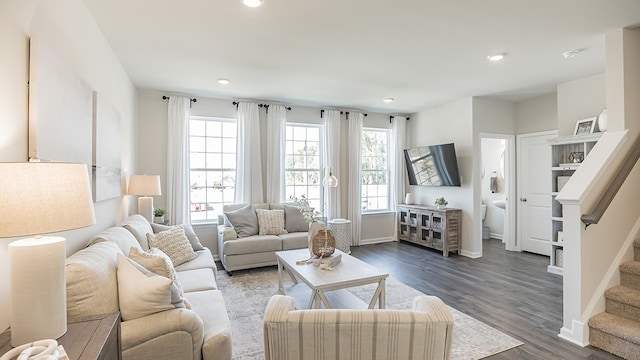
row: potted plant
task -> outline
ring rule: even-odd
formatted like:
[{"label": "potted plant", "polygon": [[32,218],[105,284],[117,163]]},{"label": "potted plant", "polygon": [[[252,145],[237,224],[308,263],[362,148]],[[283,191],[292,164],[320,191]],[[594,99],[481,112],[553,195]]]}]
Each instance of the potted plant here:
[{"label": "potted plant", "polygon": [[435,200],[435,206],[436,204],[439,209],[444,209],[448,203],[448,202],[444,197],[440,197]]},{"label": "potted plant", "polygon": [[157,223],[164,223],[164,216],[166,213],[165,209],[159,208],[154,210],[154,222]]}]

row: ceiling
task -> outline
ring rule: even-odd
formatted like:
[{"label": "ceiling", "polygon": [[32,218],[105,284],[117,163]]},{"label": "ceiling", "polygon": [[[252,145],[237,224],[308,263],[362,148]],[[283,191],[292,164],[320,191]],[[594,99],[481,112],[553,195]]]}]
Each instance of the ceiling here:
[{"label": "ceiling", "polygon": [[[471,96],[489,96],[511,101],[519,101],[555,91],[557,84],[604,71],[604,34],[613,29],[640,25],[640,0],[332,0],[266,0],[261,8],[247,8],[238,0],[83,0],[136,87],[213,98],[250,99],[294,105],[346,108],[385,113],[412,113],[431,106]],[[499,63],[488,62],[487,55],[504,51],[508,55]],[[562,54],[571,49],[583,49],[575,58],[565,59]],[[220,85],[218,78],[230,78],[230,85]],[[382,102],[387,96],[396,99],[391,103]]]}]

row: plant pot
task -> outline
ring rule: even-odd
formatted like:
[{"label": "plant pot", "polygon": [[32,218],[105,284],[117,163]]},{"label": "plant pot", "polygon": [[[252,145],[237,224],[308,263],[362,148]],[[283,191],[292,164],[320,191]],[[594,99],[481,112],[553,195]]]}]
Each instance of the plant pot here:
[{"label": "plant pot", "polygon": [[444,205],[438,204],[437,207],[438,209],[442,210],[446,208],[446,205]]},{"label": "plant pot", "polygon": [[165,220],[164,215],[162,216],[155,216],[154,219],[154,223],[158,223],[160,224],[165,222]]}]

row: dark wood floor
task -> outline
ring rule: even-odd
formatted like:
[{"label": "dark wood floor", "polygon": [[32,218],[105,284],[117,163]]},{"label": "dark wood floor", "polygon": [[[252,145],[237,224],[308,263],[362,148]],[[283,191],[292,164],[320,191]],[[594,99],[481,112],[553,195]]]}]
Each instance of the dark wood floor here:
[{"label": "dark wood floor", "polygon": [[581,348],[557,337],[562,325],[562,276],[547,273],[548,257],[528,253],[506,252],[500,240],[484,240],[482,258],[473,259],[453,254],[447,258],[438,252],[405,242],[397,242],[352,247],[352,255],[364,261],[389,272],[392,277],[424,293],[437,296],[449,305],[524,342],[521,346],[487,358],[497,360],[510,359],[621,359],[613,355],[592,347]]}]

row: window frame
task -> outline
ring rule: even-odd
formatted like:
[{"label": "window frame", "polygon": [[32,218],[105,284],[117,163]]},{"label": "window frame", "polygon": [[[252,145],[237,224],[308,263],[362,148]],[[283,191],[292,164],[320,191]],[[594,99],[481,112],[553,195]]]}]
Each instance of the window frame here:
[{"label": "window frame", "polygon": [[[209,224],[218,225],[218,216],[211,218],[207,215],[206,219],[193,220],[193,211],[191,211],[191,206],[193,202],[192,197],[192,188],[191,184],[193,183],[191,176],[192,172],[198,172],[219,171],[223,173],[230,172],[237,174],[237,130],[236,131],[234,138],[236,146],[233,152],[236,163],[236,168],[230,168],[220,167],[222,168],[198,167],[193,167],[190,160],[188,171],[189,181],[189,201],[188,205],[192,224]],[[189,155],[190,159],[194,152],[192,148],[191,139],[194,135],[192,132],[191,125],[191,120],[206,121],[210,121],[224,123],[234,123],[237,129],[237,119],[212,116],[200,116],[192,115],[189,119]],[[223,136],[223,134],[219,134],[216,136],[209,136],[205,133],[195,135],[205,139],[205,149],[204,154],[231,154],[228,152],[206,152],[207,138],[216,138],[220,139],[229,138],[228,136]],[[236,185],[235,181],[238,176],[234,175],[233,194],[232,198],[230,202],[224,202],[224,196],[223,198],[223,202],[215,202],[215,204],[219,204],[222,206],[234,203]],[[222,185],[217,186],[210,186],[214,188],[221,188],[223,191],[227,186]],[[208,197],[205,193],[205,204],[214,203],[209,201]],[[208,188],[209,186],[204,185],[204,188]],[[222,214],[222,209],[219,215]]]},{"label": "window frame", "polygon": [[[364,204],[364,200],[370,198],[369,196],[363,197],[364,188],[365,184],[363,184],[364,174],[365,171],[371,171],[386,172],[386,179],[387,195],[386,197],[387,203],[385,208],[368,210],[361,210],[361,214],[365,215],[370,214],[385,213],[392,212],[392,207],[390,194],[391,188],[390,189],[391,177],[391,160],[390,158],[392,129],[387,128],[363,127],[361,131],[361,141],[360,164],[361,189],[360,192],[360,204]],[[362,159],[363,155],[362,150],[365,132],[378,132],[386,134],[386,164],[384,170],[376,170],[364,169]],[[381,198],[380,196],[376,196],[376,198]]]}]

